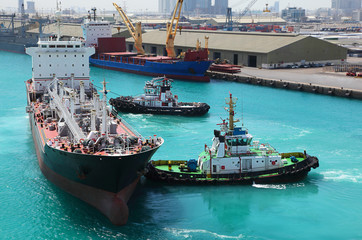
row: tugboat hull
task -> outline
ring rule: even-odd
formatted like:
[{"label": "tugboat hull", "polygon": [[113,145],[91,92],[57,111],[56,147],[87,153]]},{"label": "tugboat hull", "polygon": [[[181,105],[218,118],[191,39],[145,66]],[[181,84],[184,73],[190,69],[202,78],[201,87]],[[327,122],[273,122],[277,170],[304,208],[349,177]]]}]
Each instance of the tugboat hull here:
[{"label": "tugboat hull", "polygon": [[110,99],[109,103],[119,112],[133,113],[140,114],[161,114],[172,115],[195,116],[200,116],[205,114],[209,111],[210,107],[207,103],[180,103],[175,107],[161,107],[143,106],[139,104],[135,103],[130,100],[126,100],[122,97],[114,99]]},{"label": "tugboat hull", "polygon": [[246,172],[240,171],[239,173],[227,174],[205,174],[197,172],[186,172],[161,170],[156,166],[161,166],[163,165],[171,167],[173,165],[186,164],[186,161],[171,161],[171,166],[169,166],[168,161],[152,161],[147,165],[148,172],[146,173],[146,177],[153,180],[166,182],[174,184],[242,184],[265,183],[277,183],[294,182],[299,181],[306,177],[311,168],[315,168],[319,167],[319,161],[317,157],[310,156],[308,155],[305,160],[297,163],[295,165],[269,170],[254,172]]}]

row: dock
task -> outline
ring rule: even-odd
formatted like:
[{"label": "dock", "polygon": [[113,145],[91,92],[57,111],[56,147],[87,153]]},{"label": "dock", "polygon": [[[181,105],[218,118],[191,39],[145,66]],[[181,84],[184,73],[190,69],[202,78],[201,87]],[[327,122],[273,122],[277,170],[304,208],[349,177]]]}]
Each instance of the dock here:
[{"label": "dock", "polygon": [[255,85],[298,91],[348,98],[358,99],[362,100],[362,77],[354,77],[346,76],[345,73],[338,73],[329,71],[329,69],[325,68],[295,69],[272,69],[274,70],[251,68],[242,68],[240,73],[222,73],[208,70],[207,75],[211,77],[209,78]]}]

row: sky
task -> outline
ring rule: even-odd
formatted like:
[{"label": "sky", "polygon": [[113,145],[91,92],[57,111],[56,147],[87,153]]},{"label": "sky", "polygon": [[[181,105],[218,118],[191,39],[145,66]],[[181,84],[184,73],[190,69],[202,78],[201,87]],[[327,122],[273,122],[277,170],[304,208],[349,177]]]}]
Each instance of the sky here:
[{"label": "sky", "polygon": [[[115,2],[122,7],[126,6],[127,11],[136,11],[140,12],[145,11],[157,11],[158,4],[158,0],[74,0],[61,0],[62,9],[74,7],[77,7],[89,9],[93,7],[103,10],[114,10],[112,2]],[[300,7],[311,10],[320,8],[331,7],[331,0],[279,0],[280,10],[285,8],[289,6],[292,7]],[[40,10],[41,8],[48,9],[54,9],[56,5],[56,0],[33,0],[35,3],[35,7]],[[242,9],[252,0],[229,0],[229,6],[236,10]],[[266,3],[273,7],[275,0],[258,0],[251,9],[254,10],[260,10],[264,8]],[[6,9],[9,7],[13,8],[17,8],[18,0],[0,0],[0,9]],[[24,0],[25,3],[29,0]],[[184,2],[193,0],[183,0],[186,1]]]}]

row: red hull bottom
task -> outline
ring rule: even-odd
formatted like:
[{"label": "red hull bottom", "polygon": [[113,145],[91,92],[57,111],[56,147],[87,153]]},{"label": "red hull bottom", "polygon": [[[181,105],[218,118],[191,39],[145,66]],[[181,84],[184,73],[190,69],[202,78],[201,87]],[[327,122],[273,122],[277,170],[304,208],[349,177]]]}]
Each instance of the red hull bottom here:
[{"label": "red hull bottom", "polygon": [[33,137],[37,155],[39,165],[42,172],[45,177],[50,181],[65,191],[91,205],[98,209],[102,213],[115,225],[123,225],[127,223],[129,212],[128,208],[127,203],[133,192],[140,178],[139,177],[133,182],[129,185],[117,193],[109,192],[72,181],[58,174],[49,168],[44,162],[41,154],[39,150],[39,146],[37,146],[37,142],[33,132]]},{"label": "red hull bottom", "polygon": [[[187,80],[191,81],[204,82],[210,82],[210,77],[208,76],[192,76],[182,75],[166,74],[166,77],[174,79]],[[165,74],[161,74],[146,72],[137,71],[126,69],[117,68],[113,67],[105,66],[95,64],[91,64],[97,67],[112,70],[119,71],[137,74],[149,76],[158,77],[163,77],[164,75]]]}]

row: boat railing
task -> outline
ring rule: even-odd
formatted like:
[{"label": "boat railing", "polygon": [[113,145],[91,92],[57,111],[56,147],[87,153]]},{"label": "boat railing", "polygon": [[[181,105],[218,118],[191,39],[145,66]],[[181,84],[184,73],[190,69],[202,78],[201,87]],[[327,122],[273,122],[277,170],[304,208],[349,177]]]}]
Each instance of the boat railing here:
[{"label": "boat railing", "polygon": [[264,143],[260,144],[256,144],[250,145],[255,149],[259,149],[261,151],[265,151],[271,153],[277,153],[276,149],[271,145],[268,143]]},{"label": "boat railing", "polygon": [[138,132],[130,125],[125,121],[122,121],[122,118],[118,115],[117,111],[113,108],[112,109],[112,115],[114,115],[119,121],[120,119],[120,122],[128,128],[134,135],[138,137],[141,136],[141,138],[143,138],[139,132]]},{"label": "boat railing", "polygon": [[136,148],[132,146],[133,147],[130,146],[126,147],[121,148],[123,147],[109,148],[102,148],[98,151],[97,152],[99,153],[104,152],[108,154],[120,154],[118,153],[125,154],[131,154],[131,153],[136,151]]}]

